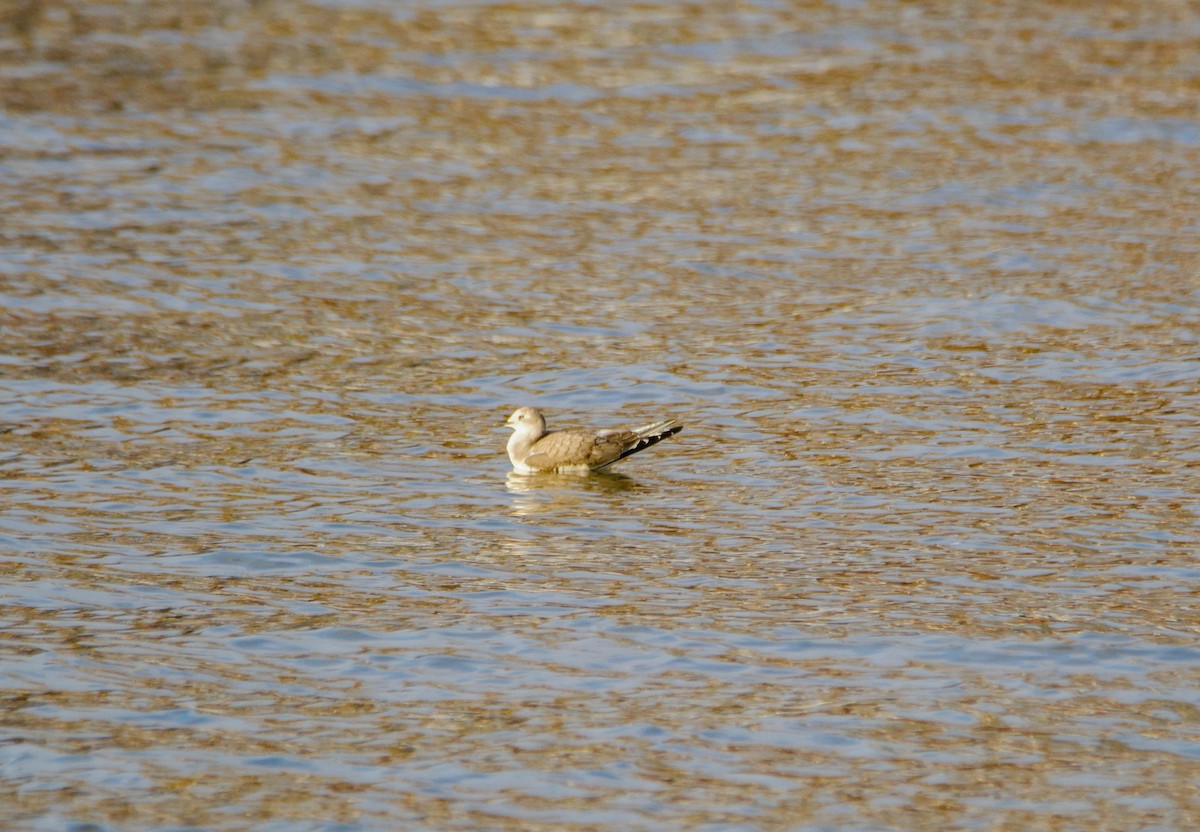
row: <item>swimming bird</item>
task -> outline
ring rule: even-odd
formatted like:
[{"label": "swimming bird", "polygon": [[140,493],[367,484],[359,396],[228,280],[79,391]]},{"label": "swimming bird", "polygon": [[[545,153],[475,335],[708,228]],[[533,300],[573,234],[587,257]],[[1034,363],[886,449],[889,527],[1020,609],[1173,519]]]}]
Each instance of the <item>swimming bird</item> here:
[{"label": "swimming bird", "polygon": [[545,418],[536,408],[525,406],[515,410],[505,424],[514,431],[507,444],[507,452],[515,471],[521,474],[557,472],[570,473],[584,473],[601,470],[626,457],[651,446],[681,431],[683,426],[673,418],[630,430],[608,430],[594,431],[582,429],[547,431]]}]

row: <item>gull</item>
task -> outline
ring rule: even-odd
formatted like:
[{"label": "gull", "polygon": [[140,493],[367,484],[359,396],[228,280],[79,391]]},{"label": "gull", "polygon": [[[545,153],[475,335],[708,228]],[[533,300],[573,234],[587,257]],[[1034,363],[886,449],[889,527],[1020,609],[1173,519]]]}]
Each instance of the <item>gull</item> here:
[{"label": "gull", "polygon": [[651,446],[681,431],[683,426],[672,418],[630,430],[569,430],[547,431],[545,418],[536,408],[525,406],[515,410],[505,424],[514,431],[507,444],[507,452],[515,471],[520,474],[557,472],[568,473],[584,473],[601,470],[626,457]]}]

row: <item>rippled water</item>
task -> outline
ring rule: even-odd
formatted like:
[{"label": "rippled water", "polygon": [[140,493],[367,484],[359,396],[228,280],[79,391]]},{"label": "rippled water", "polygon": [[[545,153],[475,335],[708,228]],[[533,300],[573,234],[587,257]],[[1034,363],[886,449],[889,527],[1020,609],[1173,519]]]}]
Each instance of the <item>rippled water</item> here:
[{"label": "rippled water", "polygon": [[[1200,15],[1191,3],[613,3],[34,3],[16,5],[0,34],[0,303],[0,826],[12,830],[243,829],[974,829],[1185,830],[1200,824],[1200,555],[1200,113]],[[553,425],[624,426],[675,414],[685,432],[599,476],[512,476],[501,422],[520,403],[544,407]]]}]

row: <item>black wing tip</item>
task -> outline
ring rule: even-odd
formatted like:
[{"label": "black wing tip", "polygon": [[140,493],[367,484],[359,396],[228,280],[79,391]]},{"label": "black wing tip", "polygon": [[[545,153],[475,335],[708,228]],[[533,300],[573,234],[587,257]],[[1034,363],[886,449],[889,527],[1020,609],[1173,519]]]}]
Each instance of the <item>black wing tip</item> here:
[{"label": "black wing tip", "polygon": [[679,424],[675,424],[668,427],[659,432],[643,437],[634,445],[621,454],[618,459],[623,459],[633,454],[650,447],[678,433],[683,429],[683,425]]}]

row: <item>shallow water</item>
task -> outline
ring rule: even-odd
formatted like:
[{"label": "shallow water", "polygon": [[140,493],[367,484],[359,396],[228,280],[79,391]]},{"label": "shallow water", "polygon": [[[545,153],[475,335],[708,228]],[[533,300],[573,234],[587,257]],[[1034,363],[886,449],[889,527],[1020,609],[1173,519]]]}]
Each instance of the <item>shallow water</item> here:
[{"label": "shallow water", "polygon": [[[1200,283],[1198,279],[1200,16],[1189,4],[616,3],[46,3],[28,3],[0,33],[0,570],[0,825],[12,830],[109,829],[1192,829],[1200,822],[1200,601]],[[519,403],[543,406],[553,425],[623,426],[678,415],[685,432],[599,476],[514,477],[503,453],[505,416]]]}]

